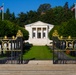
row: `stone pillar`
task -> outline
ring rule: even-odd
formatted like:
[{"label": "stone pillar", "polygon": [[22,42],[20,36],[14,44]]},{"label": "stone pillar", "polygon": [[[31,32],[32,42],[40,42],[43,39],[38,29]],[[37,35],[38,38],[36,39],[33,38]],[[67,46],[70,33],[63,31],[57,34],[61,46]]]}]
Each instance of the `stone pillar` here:
[{"label": "stone pillar", "polygon": [[36,40],[37,38],[37,26],[36,28]]},{"label": "stone pillar", "polygon": [[33,38],[33,27],[31,31],[30,37]]},{"label": "stone pillar", "polygon": [[41,28],[41,38],[43,38],[43,28]]},{"label": "stone pillar", "polygon": [[46,38],[48,38],[48,27],[46,27]]},{"label": "stone pillar", "polygon": [[46,34],[47,44],[48,46],[48,25],[46,28]]}]

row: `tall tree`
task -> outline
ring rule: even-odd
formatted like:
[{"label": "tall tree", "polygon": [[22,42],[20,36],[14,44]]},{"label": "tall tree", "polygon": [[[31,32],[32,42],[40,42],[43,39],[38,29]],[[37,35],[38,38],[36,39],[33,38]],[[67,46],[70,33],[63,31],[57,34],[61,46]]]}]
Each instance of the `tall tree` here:
[{"label": "tall tree", "polygon": [[65,22],[72,18],[71,10],[69,9],[68,2],[66,2],[63,8],[64,8],[63,17],[63,22]]},{"label": "tall tree", "polygon": [[72,16],[72,18],[75,18],[75,8],[72,12],[72,8],[76,6],[75,5],[74,3],[70,8]]},{"label": "tall tree", "polygon": [[63,11],[64,13],[63,8],[62,6],[57,6],[51,9],[53,9],[54,17],[54,21],[55,19],[54,24],[57,25],[58,25],[62,22],[63,18]]},{"label": "tall tree", "polygon": [[34,22],[38,20],[38,16],[39,16],[37,12],[35,11],[29,10],[31,11],[27,12],[27,17],[28,21],[27,19],[28,23],[30,23]]},{"label": "tall tree", "polygon": [[18,14],[17,23],[19,26],[24,27],[25,23],[25,22],[27,19],[27,15],[25,13],[21,12],[22,13]]},{"label": "tall tree", "polygon": [[67,10],[65,11],[69,10],[68,2],[65,3],[63,8],[65,9],[63,10]]},{"label": "tall tree", "polygon": [[5,15],[5,20],[10,20],[10,18],[11,14],[9,9],[7,9]]},{"label": "tall tree", "polygon": [[15,14],[14,11],[11,15],[11,18],[10,18],[12,22],[14,22],[16,17],[15,18]]},{"label": "tall tree", "polygon": [[40,16],[40,20],[47,23],[54,24],[55,24],[55,16],[53,10],[51,9],[50,11],[49,9],[46,13],[46,14]]},{"label": "tall tree", "polygon": [[46,11],[51,9],[51,5],[49,4],[41,4],[37,10],[37,12],[42,13],[42,12],[46,12]]}]

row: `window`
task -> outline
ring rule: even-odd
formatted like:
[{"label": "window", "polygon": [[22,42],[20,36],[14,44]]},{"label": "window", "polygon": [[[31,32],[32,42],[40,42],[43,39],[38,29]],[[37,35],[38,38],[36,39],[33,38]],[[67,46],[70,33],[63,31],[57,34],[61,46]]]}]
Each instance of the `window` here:
[{"label": "window", "polygon": [[43,38],[45,38],[45,32],[43,32]]},{"label": "window", "polygon": [[46,28],[43,28],[43,31],[46,31]]},{"label": "window", "polygon": [[33,38],[35,38],[35,32],[33,32]]},{"label": "window", "polygon": [[37,38],[41,38],[41,34],[42,33],[38,32]]},{"label": "window", "polygon": [[37,28],[32,28],[33,31],[37,30],[35,29]]},{"label": "window", "polygon": [[36,28],[32,28],[32,38],[35,38],[36,36],[35,32],[36,34]]}]

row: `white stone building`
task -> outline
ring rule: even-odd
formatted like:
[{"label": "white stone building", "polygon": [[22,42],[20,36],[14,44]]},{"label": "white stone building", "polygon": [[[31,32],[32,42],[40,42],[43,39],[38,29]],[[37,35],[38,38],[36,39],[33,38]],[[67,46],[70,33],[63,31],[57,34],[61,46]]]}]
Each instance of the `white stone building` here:
[{"label": "white stone building", "polygon": [[50,41],[48,37],[48,33],[54,26],[54,25],[46,23],[39,21],[37,21],[37,22],[26,25],[25,24],[25,28],[29,33],[29,38],[26,42],[32,43],[34,45],[47,45],[51,42]]}]

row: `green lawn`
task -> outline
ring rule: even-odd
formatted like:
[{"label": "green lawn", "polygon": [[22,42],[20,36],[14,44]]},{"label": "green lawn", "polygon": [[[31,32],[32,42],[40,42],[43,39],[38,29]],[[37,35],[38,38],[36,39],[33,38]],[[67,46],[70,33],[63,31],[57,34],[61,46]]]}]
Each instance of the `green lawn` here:
[{"label": "green lawn", "polygon": [[23,55],[23,59],[32,59],[41,60],[45,60],[52,59],[53,55],[52,50],[51,50],[46,46],[32,46],[30,50]]}]

